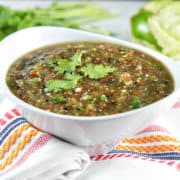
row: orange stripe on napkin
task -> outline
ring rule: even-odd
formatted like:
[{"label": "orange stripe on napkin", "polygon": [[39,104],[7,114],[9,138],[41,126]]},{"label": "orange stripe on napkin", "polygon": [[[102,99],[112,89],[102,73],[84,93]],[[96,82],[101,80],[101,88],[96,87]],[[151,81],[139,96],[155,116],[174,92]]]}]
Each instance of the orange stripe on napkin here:
[{"label": "orange stripe on napkin", "polygon": [[12,163],[13,160],[17,157],[19,153],[25,146],[27,144],[31,141],[32,137],[36,135],[39,131],[35,129],[31,130],[28,134],[25,135],[22,141],[18,143],[16,147],[10,155],[6,158],[4,162],[0,164],[0,170],[2,170],[6,168],[6,166],[7,166]]},{"label": "orange stripe on napkin", "polygon": [[180,151],[180,145],[177,145],[170,144],[166,145],[162,145],[146,146],[136,146],[122,145],[118,145],[116,146],[116,150],[123,150],[134,151],[142,153],[154,153],[159,152]]},{"label": "orange stripe on napkin", "polygon": [[165,141],[170,142],[180,142],[180,140],[178,140],[175,138],[169,136],[163,135],[151,135],[153,136],[148,136],[140,138],[127,138],[122,141],[122,143],[138,144],[148,143],[157,142]]},{"label": "orange stripe on napkin", "polygon": [[17,129],[8,137],[7,141],[5,141],[5,142],[0,149],[0,160],[3,159],[4,156],[6,152],[8,152],[11,146],[15,144],[16,140],[21,136],[22,132],[26,130],[31,127],[29,124],[25,124],[23,125],[22,125]]}]

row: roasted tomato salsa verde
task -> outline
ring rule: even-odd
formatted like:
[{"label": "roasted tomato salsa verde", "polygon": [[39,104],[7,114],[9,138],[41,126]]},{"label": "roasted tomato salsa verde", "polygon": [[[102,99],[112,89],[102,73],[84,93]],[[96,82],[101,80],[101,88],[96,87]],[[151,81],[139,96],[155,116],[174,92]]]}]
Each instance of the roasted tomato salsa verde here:
[{"label": "roasted tomato salsa verde", "polygon": [[137,50],[114,44],[102,42],[74,42],[70,43],[66,43],[53,45],[32,51],[15,61],[10,68],[7,75],[7,83],[11,91],[19,98],[32,105],[48,111],[63,114],[82,116],[91,116],[108,115],[127,111],[145,106],[154,102],[166,96],[172,92],[174,88],[174,82],[171,75],[161,62]]}]

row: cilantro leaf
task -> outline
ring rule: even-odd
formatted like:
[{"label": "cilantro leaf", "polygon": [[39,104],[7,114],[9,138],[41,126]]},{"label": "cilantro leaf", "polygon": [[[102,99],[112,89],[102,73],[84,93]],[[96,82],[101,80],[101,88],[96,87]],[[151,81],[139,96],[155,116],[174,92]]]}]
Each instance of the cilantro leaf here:
[{"label": "cilantro leaf", "polygon": [[82,64],[82,59],[81,59],[84,52],[82,51],[81,50],[78,54],[78,52],[76,53],[70,58],[73,62],[76,68],[76,66],[81,66]]},{"label": "cilantro leaf", "polygon": [[59,83],[59,81],[61,80],[48,80],[45,85],[45,89],[43,89],[47,92],[51,92],[52,91],[56,92],[61,91],[60,81]]},{"label": "cilantro leaf", "polygon": [[89,64],[86,66],[81,68],[81,70],[85,75],[86,76],[87,76],[92,79],[99,79],[104,77],[108,75],[108,74],[113,72],[117,70],[115,69],[117,68],[109,66],[97,65]]},{"label": "cilantro leaf", "polygon": [[63,96],[58,94],[52,97],[52,101],[54,104],[66,102],[68,100]]},{"label": "cilantro leaf", "polygon": [[61,74],[63,74],[65,72],[71,72],[75,70],[75,65],[71,60],[58,58],[56,59],[57,63],[57,66],[54,67],[54,70]]},{"label": "cilantro leaf", "polygon": [[65,79],[70,80],[71,80],[77,83],[81,78],[82,77],[78,74],[74,73],[66,73],[65,75]]},{"label": "cilantro leaf", "polygon": [[43,89],[47,92],[53,92],[51,91],[55,92],[58,92],[64,90],[69,90],[75,87],[76,85],[77,84],[73,81],[69,80],[59,80],[55,79],[57,80],[48,80],[45,85],[45,89]]},{"label": "cilantro leaf", "polygon": [[56,61],[51,59],[47,61],[47,65],[52,68],[54,68],[56,65]]},{"label": "cilantro leaf", "polygon": [[69,90],[76,87],[77,83],[81,78],[82,77],[78,74],[74,73],[66,73],[64,77],[64,80],[52,79],[47,81],[45,85],[45,89],[43,89],[47,92],[58,92],[64,90]]},{"label": "cilantro leaf", "polygon": [[81,58],[83,53],[83,51],[82,51],[75,53],[73,56],[68,59],[59,58],[53,59],[55,60],[50,60],[47,62],[48,66],[54,69],[54,71],[60,73],[58,74],[62,74],[66,72],[72,72],[76,70],[74,69],[78,66],[81,66],[82,62]]},{"label": "cilantro leaf", "polygon": [[76,84],[77,83],[71,80],[60,80],[60,83],[61,89],[65,90],[69,90],[73,88],[75,88]]},{"label": "cilantro leaf", "polygon": [[41,78],[37,77],[30,79],[29,81],[33,83],[37,83],[42,81]]}]

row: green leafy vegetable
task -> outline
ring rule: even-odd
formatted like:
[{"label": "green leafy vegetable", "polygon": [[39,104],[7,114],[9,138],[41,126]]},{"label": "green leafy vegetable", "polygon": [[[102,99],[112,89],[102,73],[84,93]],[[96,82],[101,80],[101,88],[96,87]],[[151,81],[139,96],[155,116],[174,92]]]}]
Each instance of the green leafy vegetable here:
[{"label": "green leafy vegetable", "polygon": [[66,102],[67,100],[64,96],[60,95],[56,95],[52,97],[52,101],[54,104]]},{"label": "green leafy vegetable", "polygon": [[139,12],[136,13],[131,19],[131,24],[132,38],[137,42],[147,46],[155,49],[172,58],[176,60],[180,59],[180,35],[179,31],[180,23],[180,2],[178,1],[169,0],[165,0],[163,1],[151,1],[147,3],[141,8]]},{"label": "green leafy vegetable", "polygon": [[76,87],[77,82],[76,82],[72,80],[60,80],[60,83],[59,81],[61,89],[66,90],[68,90]]},{"label": "green leafy vegetable", "polygon": [[53,92],[51,91],[55,92],[59,92],[63,90],[69,90],[75,87],[76,85],[76,83],[74,81],[70,80],[62,80],[54,79],[56,80],[52,79],[54,80],[48,80],[45,85],[45,91],[48,92]]},{"label": "green leafy vegetable", "polygon": [[69,90],[76,87],[76,86],[78,82],[81,78],[81,76],[77,74],[73,73],[72,74],[70,73],[66,73],[65,75],[65,79],[63,80],[59,80],[57,79],[53,80],[49,80],[46,82],[45,89],[46,92],[58,92],[64,90]]},{"label": "green leafy vegetable", "polygon": [[66,81],[67,80],[71,80],[75,82],[76,84],[81,78],[82,77],[78,74],[74,73],[66,73],[65,76]]},{"label": "green leafy vegetable", "polygon": [[131,23],[132,27],[131,30],[134,37],[134,38],[143,40],[144,41],[145,41],[155,47],[155,48],[160,50],[161,49],[157,43],[157,42],[153,35],[150,31],[148,23],[148,18],[152,16],[153,14],[153,13],[148,11],[142,10],[140,11],[135,15],[131,18]]},{"label": "green leafy vegetable", "polygon": [[30,80],[32,83],[36,83],[41,82],[41,78],[37,77],[33,78]]},{"label": "green leafy vegetable", "polygon": [[56,92],[61,91],[61,85],[60,80],[48,80],[45,85],[45,89],[43,89],[47,92],[51,92],[52,91]]},{"label": "green leafy vegetable", "polygon": [[65,72],[71,72],[75,70],[75,65],[71,60],[58,58],[57,60],[56,58],[57,63],[58,64],[54,66],[54,70],[60,74],[63,74]]},{"label": "green leafy vegetable", "polygon": [[160,1],[152,0],[150,1],[144,5],[143,9],[149,11],[153,13],[157,13],[163,8],[167,6],[171,3],[172,3],[173,0],[162,0]]},{"label": "green leafy vegetable", "polygon": [[70,59],[72,60],[75,67],[77,66],[81,66],[82,64],[82,59],[81,59],[84,52],[82,51],[78,52],[76,52]]},{"label": "green leafy vegetable", "polygon": [[117,68],[109,66],[97,65],[89,64],[86,66],[81,68],[81,71],[85,74],[83,75],[87,76],[92,79],[100,79],[108,75],[110,73],[112,73],[117,70],[115,69]]},{"label": "green leafy vegetable", "polygon": [[143,106],[143,104],[140,98],[136,96],[135,95],[132,99],[132,104],[131,102],[133,109],[139,108]]},{"label": "green leafy vegetable", "polygon": [[105,28],[100,26],[94,25],[90,25],[92,26],[83,27],[83,31],[84,30],[96,33],[111,36],[109,35],[113,35],[112,32]]},{"label": "green leafy vegetable", "polygon": [[[89,31],[91,31],[91,26],[88,28],[83,28],[83,25],[92,22],[103,19],[108,18],[114,17],[114,15],[110,13],[105,11],[101,6],[93,4],[94,3],[84,2],[64,2],[62,3],[54,3],[49,6],[50,7],[44,8],[38,8],[40,7],[31,8],[24,10],[17,10],[6,7],[1,5],[0,8],[0,40],[2,39],[9,34],[18,30],[21,29],[34,26],[41,26],[45,25],[52,26],[61,26],[73,28],[78,29],[85,29]],[[110,31],[102,29],[98,26],[95,29],[96,30],[97,28],[98,33],[105,34],[109,33],[110,35]]]},{"label": "green leafy vegetable", "polygon": [[81,77],[82,76],[76,73],[75,72],[76,67],[81,65],[82,63],[81,57],[83,53],[84,52],[77,52],[79,53],[75,53],[71,58],[67,59],[57,58],[54,60],[49,60],[47,64],[48,64],[48,66],[54,69],[54,71],[59,73],[60,74],[64,74],[64,80],[57,80],[59,79],[53,80],[48,80],[46,83],[45,91],[50,92],[52,91],[57,92],[63,90],[68,90],[73,88],[76,87],[76,86]]},{"label": "green leafy vegetable", "polygon": [[180,1],[176,2],[174,2],[170,3],[167,7],[165,7],[159,11],[159,13],[150,18],[148,22],[149,24],[150,29],[154,36],[157,40],[158,44],[162,47],[162,52],[166,55],[173,58],[174,59],[180,60]]},{"label": "green leafy vegetable", "polygon": [[[77,53],[76,53],[71,57],[68,59],[57,58],[54,60],[49,60],[48,62],[48,66],[54,69],[54,71],[60,73],[60,74],[64,74],[63,79],[48,80],[46,83],[45,88],[44,90],[47,92],[58,92],[64,90],[69,90],[76,87],[77,84],[80,79],[82,78],[80,74],[76,73],[76,67],[80,66],[81,67],[81,71],[84,72],[84,75],[87,76],[92,79],[99,79],[104,77],[110,73],[114,72],[116,69],[116,68],[109,66],[98,65],[88,64],[87,66],[83,67],[82,66],[82,60],[81,58],[83,53],[82,51]],[[104,98],[106,97],[101,97]]]},{"label": "green leafy vegetable", "polygon": [[47,62],[48,66],[54,69],[54,71],[59,72],[57,73],[62,74],[66,72],[71,72],[75,71],[75,69],[76,67],[81,65],[82,64],[81,60],[82,61],[81,59],[83,52],[84,51],[80,51],[82,52],[76,53],[71,57],[68,59],[57,58],[53,60],[50,60]]}]

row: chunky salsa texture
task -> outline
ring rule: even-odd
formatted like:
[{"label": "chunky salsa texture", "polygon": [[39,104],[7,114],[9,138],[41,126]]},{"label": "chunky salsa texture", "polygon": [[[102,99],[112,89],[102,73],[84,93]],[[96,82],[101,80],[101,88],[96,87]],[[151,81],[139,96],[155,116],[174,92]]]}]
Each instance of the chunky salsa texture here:
[{"label": "chunky salsa texture", "polygon": [[148,55],[134,49],[114,44],[103,42],[68,42],[44,47],[33,51],[21,57],[12,64],[7,74],[7,84],[12,92],[18,97],[24,101],[32,105],[47,111],[63,114],[81,116],[95,116],[115,114],[139,108],[145,106],[165,97],[173,91],[174,87],[174,82],[170,73],[162,63]]}]

